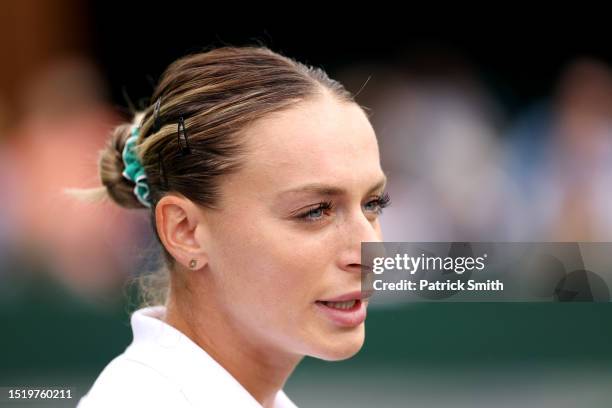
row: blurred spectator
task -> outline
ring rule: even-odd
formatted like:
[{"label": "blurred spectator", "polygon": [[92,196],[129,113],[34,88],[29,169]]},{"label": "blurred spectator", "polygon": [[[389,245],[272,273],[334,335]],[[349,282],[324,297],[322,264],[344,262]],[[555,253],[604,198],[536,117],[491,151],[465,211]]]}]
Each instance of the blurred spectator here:
[{"label": "blurred spectator", "polygon": [[89,294],[115,288],[136,268],[138,248],[144,243],[149,227],[145,215],[119,209],[109,203],[88,204],[80,203],[62,192],[65,187],[87,187],[99,184],[96,164],[98,152],[106,142],[109,132],[121,119],[104,104],[104,86],[96,70],[88,61],[78,58],[57,61],[30,80],[23,94],[25,114],[21,122],[13,125],[0,146],[0,169],[3,197],[0,207],[1,244],[5,249],[5,257],[15,251],[34,257],[42,256],[58,279],[78,292]]},{"label": "blurred spectator", "polygon": [[541,101],[535,104],[521,117],[510,131],[508,151],[513,168],[513,173],[520,183],[522,194],[530,203],[530,212],[524,215],[529,219],[530,228],[528,233],[534,240],[549,241],[609,241],[612,237],[612,190],[609,185],[612,177],[612,72],[608,66],[596,60],[588,59],[578,59],[571,63],[563,73],[552,101]]}]

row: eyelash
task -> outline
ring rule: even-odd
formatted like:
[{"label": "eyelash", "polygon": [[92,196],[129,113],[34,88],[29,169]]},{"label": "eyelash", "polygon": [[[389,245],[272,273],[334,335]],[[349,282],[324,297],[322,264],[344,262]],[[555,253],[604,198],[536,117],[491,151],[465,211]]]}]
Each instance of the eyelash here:
[{"label": "eyelash", "polygon": [[[321,217],[313,219],[308,217],[317,211],[324,210],[331,210],[335,208],[334,204],[330,201],[326,201],[318,204],[318,206],[298,216],[297,218],[306,222],[316,222],[321,220]],[[382,214],[382,210],[387,207],[391,204],[389,193],[385,193],[368,202],[366,205],[374,203],[379,207],[374,212],[378,215]]]}]

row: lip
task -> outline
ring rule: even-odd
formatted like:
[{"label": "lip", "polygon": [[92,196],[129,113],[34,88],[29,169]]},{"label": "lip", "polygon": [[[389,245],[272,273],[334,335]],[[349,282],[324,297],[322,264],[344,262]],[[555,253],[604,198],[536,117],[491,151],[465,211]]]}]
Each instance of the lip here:
[{"label": "lip", "polygon": [[[367,301],[357,298],[354,306],[349,309],[338,309],[327,306],[321,301],[316,301],[315,304],[318,310],[336,325],[343,327],[354,327],[359,325],[365,321],[367,310]],[[354,297],[349,299],[355,299]]]},{"label": "lip", "polygon": [[372,291],[354,291],[352,292],[346,293],[342,295],[338,296],[332,298],[320,299],[320,301],[333,302],[339,302],[351,300],[355,299],[362,300],[366,299],[372,295]]}]

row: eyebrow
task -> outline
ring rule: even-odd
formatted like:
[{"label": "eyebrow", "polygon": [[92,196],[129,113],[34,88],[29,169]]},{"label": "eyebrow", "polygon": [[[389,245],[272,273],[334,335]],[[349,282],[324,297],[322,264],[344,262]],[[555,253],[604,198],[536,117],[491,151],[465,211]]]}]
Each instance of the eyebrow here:
[{"label": "eyebrow", "polygon": [[[337,196],[342,195],[347,193],[347,190],[343,188],[327,184],[321,183],[311,183],[305,185],[289,189],[281,192],[278,196],[293,193],[305,193],[322,195],[329,196]],[[368,190],[367,194],[370,194],[377,190],[385,187],[387,182],[387,176],[382,176],[384,177],[380,180]]]}]

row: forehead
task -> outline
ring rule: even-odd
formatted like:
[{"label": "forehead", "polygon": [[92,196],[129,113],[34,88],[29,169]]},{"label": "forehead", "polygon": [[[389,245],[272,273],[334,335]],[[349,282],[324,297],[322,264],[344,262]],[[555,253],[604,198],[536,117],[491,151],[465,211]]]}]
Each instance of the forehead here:
[{"label": "forehead", "polygon": [[378,146],[375,133],[365,114],[357,104],[338,101],[332,97],[326,96],[318,99],[302,103],[282,112],[276,113],[254,124],[247,133],[249,156],[243,171],[251,184],[262,188],[271,182],[279,188],[316,181],[336,184],[367,183],[378,180],[382,174],[380,167]]}]

